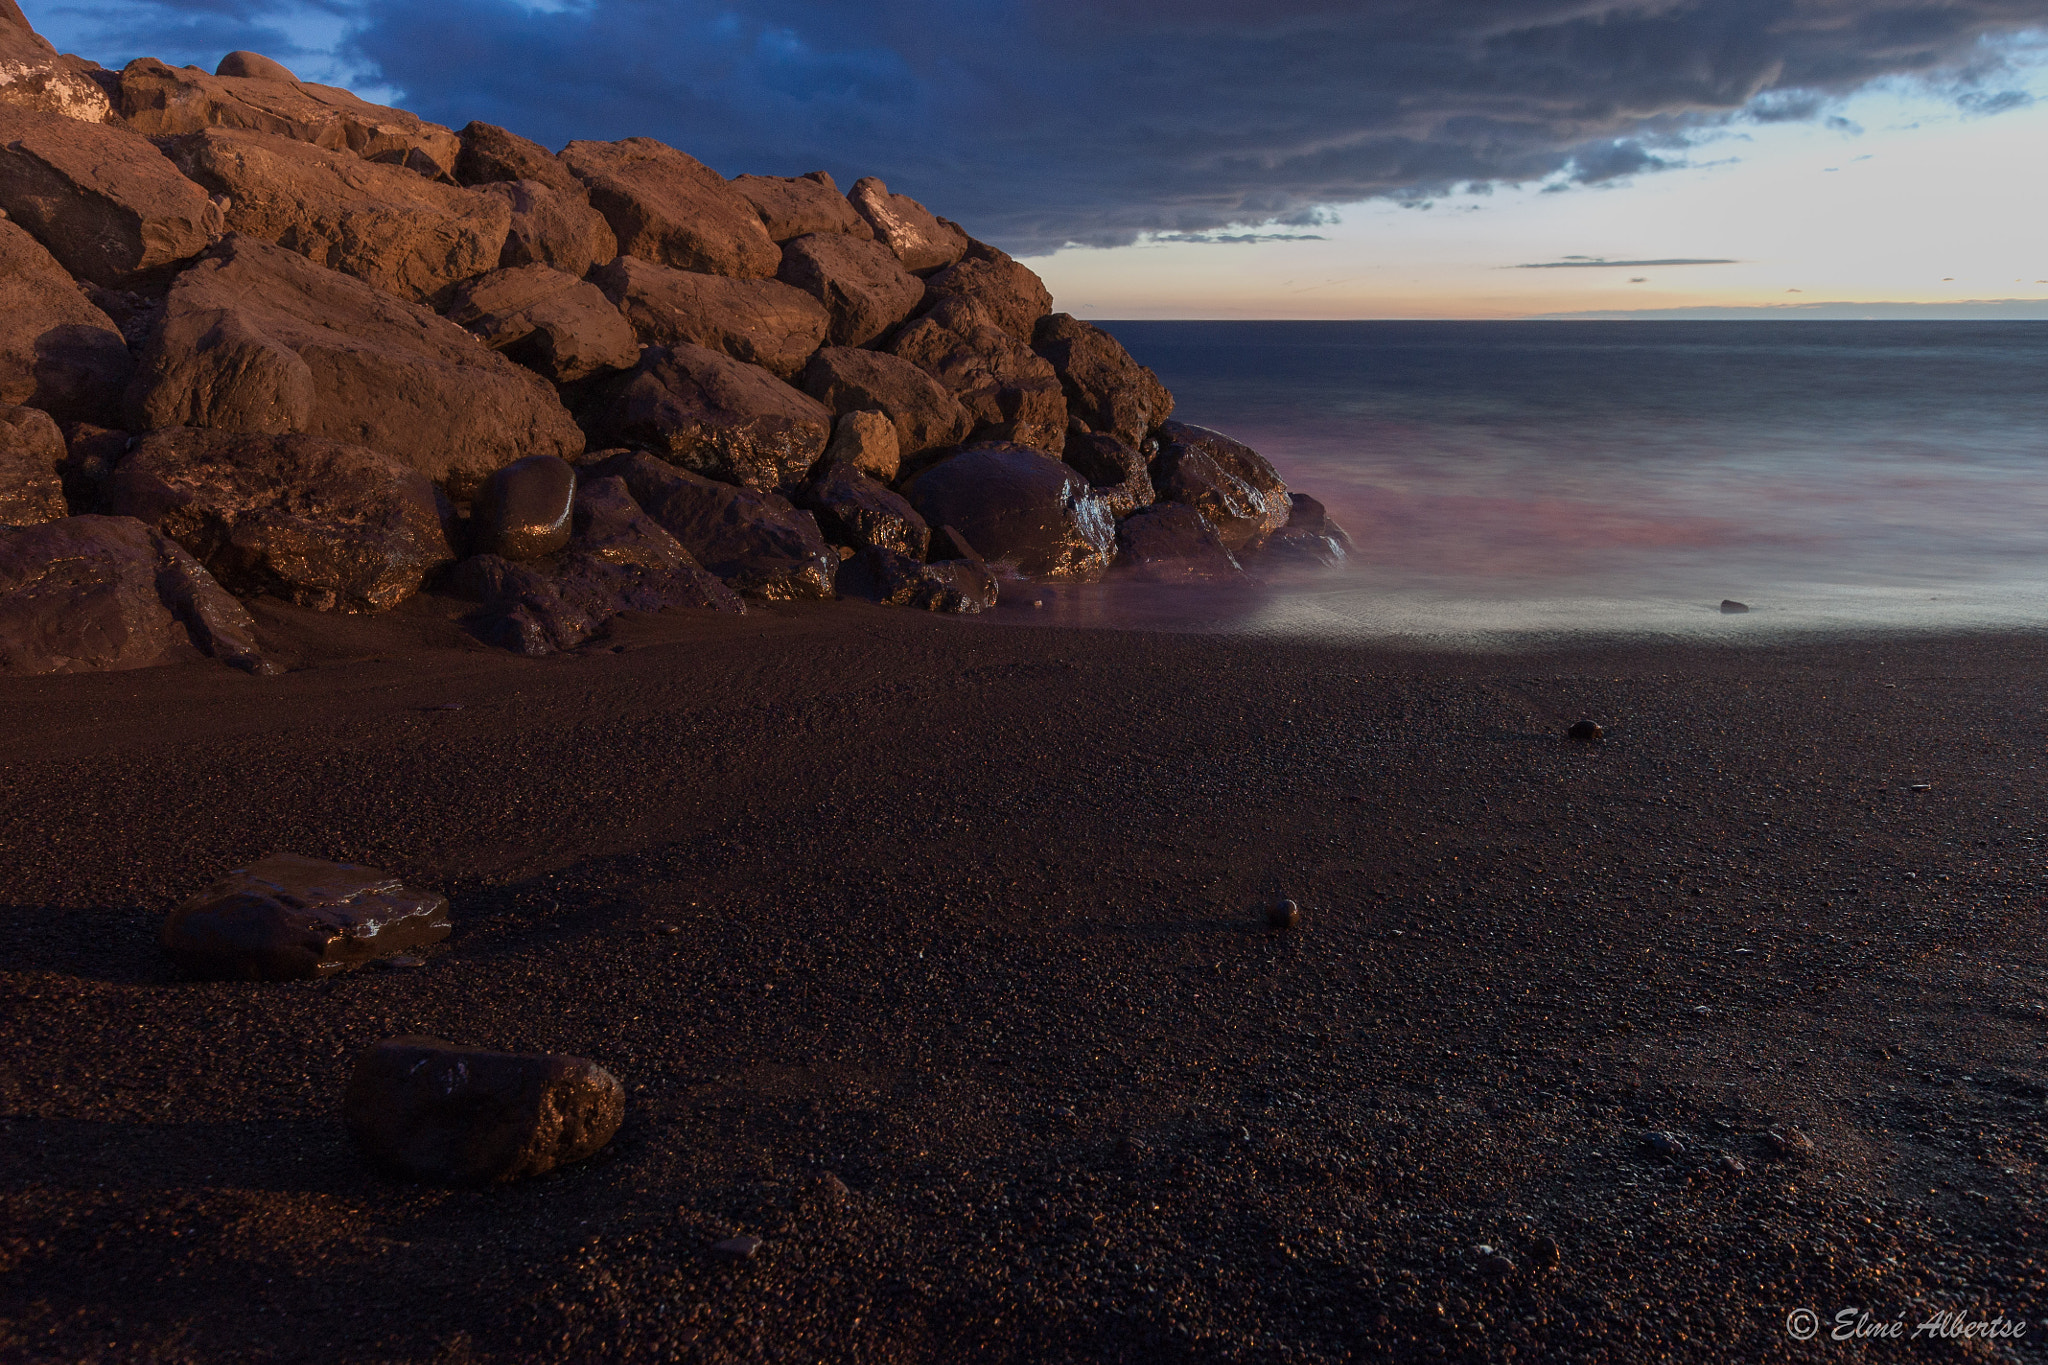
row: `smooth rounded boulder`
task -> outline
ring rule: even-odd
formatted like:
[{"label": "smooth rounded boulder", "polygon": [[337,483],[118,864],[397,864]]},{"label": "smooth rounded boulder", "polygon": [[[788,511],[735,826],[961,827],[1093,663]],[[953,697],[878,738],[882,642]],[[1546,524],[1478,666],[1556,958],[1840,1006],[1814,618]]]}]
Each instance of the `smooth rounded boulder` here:
[{"label": "smooth rounded boulder", "polygon": [[636,370],[610,381],[586,409],[586,420],[602,446],[632,446],[654,452],[675,465],[762,492],[791,487],[811,470],[831,435],[832,414],[819,403],[760,368],[700,346],[683,344],[648,348]]},{"label": "smooth rounded boulder", "polygon": [[921,472],[905,488],[907,498],[928,524],[954,527],[996,571],[1044,581],[1092,581],[1102,576],[1115,550],[1115,524],[1106,505],[1077,471],[1047,453],[1007,443],[989,443],[968,447]]},{"label": "smooth rounded boulder", "polygon": [[577,481],[574,467],[555,456],[532,456],[492,473],[475,502],[471,517],[473,553],[496,555],[509,560],[532,560],[553,553],[569,544]]},{"label": "smooth rounded boulder", "polygon": [[1138,510],[1117,523],[1117,572],[1153,582],[1219,582],[1243,579],[1243,570],[1206,519],[1195,508],[1182,504],[1161,504]]},{"label": "smooth rounded boulder", "polygon": [[23,406],[0,406],[0,526],[28,526],[62,518],[69,514],[62,475],[68,452],[63,436],[54,420],[42,410]]},{"label": "smooth rounded boulder", "polygon": [[260,54],[246,50],[236,50],[225,54],[216,67],[215,76],[297,83],[298,77],[282,64]]},{"label": "smooth rounded boulder", "polygon": [[184,902],[166,918],[159,933],[163,950],[189,975],[216,980],[285,980],[322,977],[445,939],[450,931],[447,899],[438,893],[410,888],[397,878],[367,866],[275,853],[233,870]]},{"label": "smooth rounded boulder", "polygon": [[1189,504],[1199,510],[1233,552],[1248,550],[1285,525],[1293,509],[1284,481],[1262,456],[1245,444],[1206,428],[1169,420],[1158,428],[1160,447],[1152,462],[1153,479],[1159,501]]},{"label": "smooth rounded boulder", "polygon": [[740,277],[773,276],[782,256],[753,207],[722,178],[694,158],[651,138],[637,137],[615,142],[572,141],[560,154],[560,161],[583,183],[593,205],[611,225],[621,252],[675,268]]}]

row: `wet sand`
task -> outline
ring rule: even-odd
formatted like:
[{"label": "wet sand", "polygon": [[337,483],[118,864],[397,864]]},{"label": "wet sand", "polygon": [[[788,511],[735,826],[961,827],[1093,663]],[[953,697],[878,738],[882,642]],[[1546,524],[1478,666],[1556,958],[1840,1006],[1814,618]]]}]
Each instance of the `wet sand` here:
[{"label": "wet sand", "polygon": [[[1752,646],[1586,645],[1537,653],[1451,653],[957,620],[850,605],[632,621],[582,656],[527,662],[473,647],[430,599],[372,621],[260,608],[266,641],[301,670],[265,681],[210,666],[0,683],[0,1047],[0,1358],[44,1361],[1118,1361],[2039,1359],[2048,1321],[1992,1344],[1912,1334],[1941,1309],[1984,1320],[2047,1315],[2048,982],[2036,813],[2048,759],[2048,635],[1979,635]],[[596,1058],[629,1088],[627,1125],[595,1160],[510,1188],[460,1192],[389,1182],[358,1163],[336,1114],[355,1051],[400,1032]],[[449,893],[459,929],[422,967],[299,985],[183,982],[155,950],[160,915],[222,869],[275,849],[373,863]],[[1842,1308],[1905,1324],[1904,1340],[1826,1341]],[[764,1238],[752,1262],[718,1262],[709,1246],[738,1232]],[[1267,932],[1262,907],[1282,894],[1303,906],[1299,930]],[[1803,1306],[1823,1319],[1820,1341],[1792,1341],[1786,1315]],[[1608,726],[1597,746],[1562,737],[1581,714]]]}]

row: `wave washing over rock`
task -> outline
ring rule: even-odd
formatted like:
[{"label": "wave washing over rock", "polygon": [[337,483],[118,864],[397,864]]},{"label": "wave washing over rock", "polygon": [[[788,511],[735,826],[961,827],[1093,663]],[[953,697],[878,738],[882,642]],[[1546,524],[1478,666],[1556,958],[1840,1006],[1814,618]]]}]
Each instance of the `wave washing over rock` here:
[{"label": "wave washing over rock", "polygon": [[1004,580],[1215,582],[1342,562],[1347,536],[1245,444],[1172,419],[1173,396],[1108,333],[1062,313],[1032,270],[871,177],[842,195],[829,175],[727,178],[654,139],[571,143],[560,154],[482,122],[457,132],[307,81],[256,53],[229,53],[214,74],[140,58],[117,73],[53,50],[10,0],[0,0],[0,509],[0,673],[134,668],[205,655],[263,670],[244,628],[220,629],[238,592],[344,613],[387,610],[433,583],[476,599],[475,633],[528,655],[576,647],[622,610],[744,610],[744,599],[847,598],[961,613],[994,606]]}]

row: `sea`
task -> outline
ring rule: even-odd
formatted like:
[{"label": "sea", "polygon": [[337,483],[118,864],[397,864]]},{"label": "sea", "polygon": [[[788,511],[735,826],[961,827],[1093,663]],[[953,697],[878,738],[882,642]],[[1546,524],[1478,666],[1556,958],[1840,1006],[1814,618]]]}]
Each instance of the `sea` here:
[{"label": "sea", "polygon": [[1756,640],[1765,636],[2048,627],[2048,322],[1766,320],[1446,322],[1113,321],[1101,323],[1175,393],[1175,418],[1220,430],[1259,449],[1294,489],[1319,497],[1351,535],[1356,553],[1341,572],[1247,592],[1160,594],[1070,589],[1040,595],[1049,620],[1485,645],[1590,635]]}]

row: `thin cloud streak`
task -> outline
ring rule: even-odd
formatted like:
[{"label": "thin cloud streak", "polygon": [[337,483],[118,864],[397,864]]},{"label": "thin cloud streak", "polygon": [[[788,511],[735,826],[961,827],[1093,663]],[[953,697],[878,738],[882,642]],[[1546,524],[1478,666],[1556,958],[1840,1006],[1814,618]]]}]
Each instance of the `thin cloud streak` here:
[{"label": "thin cloud streak", "polygon": [[1526,263],[1504,268],[1525,270],[1544,269],[1595,269],[1664,267],[1739,264],[1739,260],[1732,258],[1681,258],[1626,260],[1606,260],[1567,258],[1559,261]]}]

